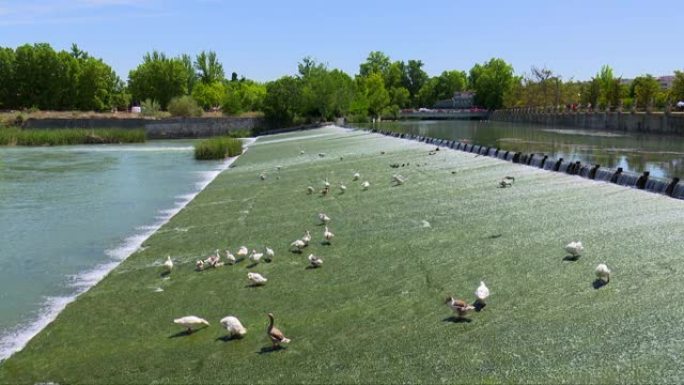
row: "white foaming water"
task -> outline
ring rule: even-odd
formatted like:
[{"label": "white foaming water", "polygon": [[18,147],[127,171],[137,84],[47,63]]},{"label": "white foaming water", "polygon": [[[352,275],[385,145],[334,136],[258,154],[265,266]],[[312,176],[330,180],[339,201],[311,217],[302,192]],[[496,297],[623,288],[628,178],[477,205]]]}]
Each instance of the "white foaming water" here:
[{"label": "white foaming water", "polygon": [[[136,228],[140,232],[125,239],[119,247],[104,252],[111,260],[86,271],[71,277],[71,286],[76,290],[72,295],[61,297],[48,297],[37,313],[39,317],[25,327],[18,327],[0,336],[0,363],[16,352],[22,349],[30,340],[55,319],[62,310],[79,296],[100,281],[130,255],[140,249],[144,241],[165,224],[191,201],[210,183],[223,171],[227,169],[238,157],[233,157],[220,164],[216,169],[201,173],[201,180],[195,184],[196,192],[178,196],[173,209],[160,210],[160,215],[156,217],[157,221],[152,225],[140,226]],[[243,141],[245,149],[256,139],[249,138]]]}]

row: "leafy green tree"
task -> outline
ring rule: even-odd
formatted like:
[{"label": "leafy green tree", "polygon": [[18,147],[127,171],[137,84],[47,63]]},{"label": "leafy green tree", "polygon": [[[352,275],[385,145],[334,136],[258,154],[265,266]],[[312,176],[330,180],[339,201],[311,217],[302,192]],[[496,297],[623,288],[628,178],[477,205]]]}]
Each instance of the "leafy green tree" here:
[{"label": "leafy green tree", "polygon": [[672,87],[670,92],[672,99],[676,102],[680,101],[684,101],[684,71],[675,71],[675,76]]},{"label": "leafy green tree", "polygon": [[390,58],[381,51],[372,51],[367,58],[365,62],[360,65],[360,76],[365,77],[369,76],[370,74],[377,73],[381,74],[384,79],[388,73],[391,63]]},{"label": "leafy green tree", "polygon": [[368,103],[368,112],[375,117],[379,117],[382,113],[390,104],[390,96],[385,87],[382,75],[378,72],[374,72],[364,78],[363,85],[365,90]]},{"label": "leafy green tree", "polygon": [[497,58],[493,58],[483,64],[477,64],[470,70],[469,79],[470,87],[476,92],[475,99],[475,103],[480,106],[490,109],[494,109],[501,108],[504,103],[504,95],[509,92],[513,84],[513,67],[502,59]]},{"label": "leafy green tree", "polygon": [[631,96],[635,98],[636,106],[647,107],[651,107],[655,104],[656,96],[660,90],[660,84],[652,75],[648,74],[643,76],[639,76],[634,79],[631,86],[633,92]]},{"label": "leafy green tree", "polygon": [[275,81],[268,83],[266,87],[267,91],[263,104],[263,110],[266,119],[273,123],[286,126],[293,123],[297,114],[298,106],[300,102],[301,90],[299,79],[289,76],[285,76]]},{"label": "leafy green tree", "polygon": [[77,85],[76,108],[83,110],[93,110],[100,111],[110,109],[112,104],[111,101],[118,78],[111,68],[100,59],[89,57],[87,55],[78,60],[80,69],[77,78]]},{"label": "leafy green tree", "polygon": [[182,58],[168,58],[164,54],[154,50],[151,54],[147,53],[143,58],[143,63],[129,73],[129,88],[134,99],[139,100],[150,99],[158,101],[162,109],[166,108],[169,102],[173,97],[180,96],[187,94],[188,88],[188,74]]},{"label": "leafy green tree", "polygon": [[173,116],[186,117],[199,117],[203,115],[203,110],[191,96],[187,95],[184,95],[179,97],[175,97],[171,99],[168,105],[168,109],[169,113]]},{"label": "leafy green tree", "polygon": [[15,68],[15,54],[13,48],[4,48],[0,47],[0,108],[15,108],[18,104],[16,98]]},{"label": "leafy green tree", "polygon": [[388,90],[390,97],[390,105],[398,107],[396,109],[406,108],[410,103],[410,91],[403,87],[393,87]]},{"label": "leafy green tree", "polygon": [[226,115],[236,115],[240,113],[244,110],[240,93],[240,87],[228,87],[224,96],[222,107],[222,112]]},{"label": "leafy green tree", "polygon": [[197,72],[196,72],[194,64],[190,55],[186,54],[182,54],[180,57],[187,75],[187,93],[192,94],[194,87],[198,80]]},{"label": "leafy green tree", "polygon": [[411,100],[415,100],[417,95],[424,84],[428,81],[429,77],[428,75],[422,68],[424,64],[419,60],[409,60],[406,69],[406,82],[403,86],[409,91]]},{"label": "leafy green tree", "polygon": [[199,82],[195,86],[192,92],[192,97],[203,109],[207,110],[221,106],[226,92],[225,86],[220,82],[207,83]]},{"label": "leafy green tree", "polygon": [[262,109],[263,102],[266,95],[266,86],[249,80],[246,80],[235,84],[239,84],[239,89],[240,103],[243,109],[247,111],[257,111]]},{"label": "leafy green tree", "polygon": [[197,75],[200,81],[206,84],[223,81],[225,76],[222,64],[219,61],[215,52],[213,51],[207,52],[203,51],[197,55],[195,62],[195,67],[197,71]]}]

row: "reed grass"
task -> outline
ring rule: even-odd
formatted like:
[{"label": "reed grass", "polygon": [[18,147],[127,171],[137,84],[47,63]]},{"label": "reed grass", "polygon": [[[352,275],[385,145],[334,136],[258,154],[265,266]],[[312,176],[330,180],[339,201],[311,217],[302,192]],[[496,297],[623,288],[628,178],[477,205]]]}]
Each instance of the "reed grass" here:
[{"label": "reed grass", "polygon": [[226,136],[205,139],[195,145],[195,159],[200,160],[211,160],[222,159],[239,155],[242,153],[242,142],[238,139]]},{"label": "reed grass", "polygon": [[5,146],[44,146],[94,144],[139,143],[145,142],[145,131],[141,129],[62,129],[40,130],[25,130],[13,128],[4,128],[0,130],[0,145]]}]

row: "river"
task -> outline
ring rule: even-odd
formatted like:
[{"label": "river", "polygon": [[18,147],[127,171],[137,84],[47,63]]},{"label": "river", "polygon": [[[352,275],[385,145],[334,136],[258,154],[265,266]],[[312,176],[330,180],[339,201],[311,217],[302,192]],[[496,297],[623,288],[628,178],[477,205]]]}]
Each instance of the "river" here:
[{"label": "river", "polygon": [[[638,173],[649,171],[653,177],[668,178],[684,176],[684,138],[661,135],[649,135],[610,131],[597,131],[559,127],[540,126],[488,121],[443,120],[439,121],[411,121],[383,122],[375,125],[376,128],[403,132],[444,139],[465,141],[490,147],[494,146],[507,151],[518,151],[526,153],[544,154],[554,159],[561,158],[613,168],[621,167],[626,171]],[[359,124],[351,126],[369,128],[371,124]]]},{"label": "river", "polygon": [[47,324],[77,295],[96,283],[123,259],[139,247],[142,241],[190,200],[225,167],[225,163],[216,161],[194,161],[192,141],[154,141],[143,144],[43,147],[0,147],[0,361],[18,349]]}]

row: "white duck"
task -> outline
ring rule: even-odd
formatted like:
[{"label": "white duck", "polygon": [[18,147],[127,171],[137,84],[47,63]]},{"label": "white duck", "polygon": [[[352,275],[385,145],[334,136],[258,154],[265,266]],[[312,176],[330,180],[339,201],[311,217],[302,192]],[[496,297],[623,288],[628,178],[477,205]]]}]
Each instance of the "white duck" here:
[{"label": "white duck", "polygon": [[253,273],[251,272],[247,274],[248,281],[249,280],[253,286],[260,286],[265,284],[268,280],[260,274],[258,273]]},{"label": "white duck", "polygon": [[366,190],[370,187],[370,183],[368,181],[364,181],[361,186],[362,186],[363,191],[364,190]]},{"label": "white duck", "polygon": [[577,258],[582,252],[584,248],[583,247],[582,243],[579,241],[573,241],[566,245],[564,248],[565,251],[571,254],[572,257]]},{"label": "white duck", "polygon": [[329,217],[324,213],[319,213],[318,215],[319,219],[322,223],[327,224],[329,221],[330,223],[331,218]]},{"label": "white duck", "polygon": [[182,326],[187,329],[188,334],[192,333],[192,327],[198,327],[204,325],[209,326],[209,322],[204,319],[193,315],[187,316],[176,319],[174,319],[174,323]]},{"label": "white duck", "polygon": [[304,246],[307,246],[311,240],[311,235],[309,231],[310,230],[307,230],[304,235],[301,239],[304,243]]},{"label": "white duck", "polygon": [[340,188],[341,193],[345,193],[347,188],[344,184],[340,184],[339,188]]},{"label": "white duck", "polygon": [[205,262],[202,260],[197,260],[196,263],[196,270],[200,271],[204,270],[205,266]]},{"label": "white duck", "polygon": [[466,303],[465,301],[459,299],[455,299],[452,297],[448,297],[445,302],[454,313],[458,315],[458,317],[464,317],[468,311],[476,309],[475,307]]},{"label": "white duck", "polygon": [[173,261],[172,261],[170,256],[167,256],[167,258],[163,265],[166,273],[170,273],[174,266]]},{"label": "white duck", "polygon": [[265,180],[266,179],[266,175],[263,173],[261,173],[259,177],[260,177],[261,180]]},{"label": "white duck", "polygon": [[360,173],[356,172],[353,175],[353,180],[356,181],[360,178]]},{"label": "white duck", "polygon": [[489,289],[482,280],[480,283],[479,287],[475,290],[475,295],[478,301],[479,301],[484,304],[484,300],[489,297],[490,293]]},{"label": "white duck", "polygon": [[602,263],[597,266],[595,270],[595,273],[598,279],[605,281],[607,284],[610,280],[610,274],[611,272],[607,265]]},{"label": "white duck", "polygon": [[309,194],[313,194],[315,190],[313,186],[308,186],[307,189],[307,193]]},{"label": "white duck", "polygon": [[241,323],[237,317],[231,316],[226,316],[220,320],[220,324],[227,330],[230,337],[234,337],[241,338],[246,334],[247,330]]},{"label": "white duck", "polygon": [[244,246],[241,246],[236,254],[241,257],[247,256],[247,255],[249,252],[248,248]]},{"label": "white duck", "polygon": [[295,250],[292,250],[296,252],[301,252],[301,248],[302,249],[307,246],[307,243],[300,239],[298,239],[296,240],[290,244],[290,248]]},{"label": "white duck", "polygon": [[265,248],[265,252],[266,258],[264,258],[268,261],[270,261],[274,258],[275,254],[273,249],[267,247]]},{"label": "white duck", "polygon": [[396,174],[392,176],[392,181],[398,185],[402,185],[405,181],[404,177],[398,174]]},{"label": "white duck", "polygon": [[321,258],[317,257],[313,254],[308,255],[308,259],[312,267],[316,268],[321,266],[323,264],[323,260]]},{"label": "white duck", "polygon": [[326,241],[329,244],[334,236],[335,235],[331,232],[329,230],[327,226],[325,226],[324,234],[323,234]]},{"label": "white duck", "polygon": [[330,184],[327,178],[324,181],[324,187],[329,189],[330,188]]},{"label": "white duck", "polygon": [[234,255],[228,250],[224,250],[226,251],[226,259],[227,263],[231,265],[236,263],[236,259]]},{"label": "white duck", "polygon": [[259,263],[264,254],[262,253],[257,253],[256,250],[252,250],[251,254],[249,255],[248,259],[254,263]]}]

